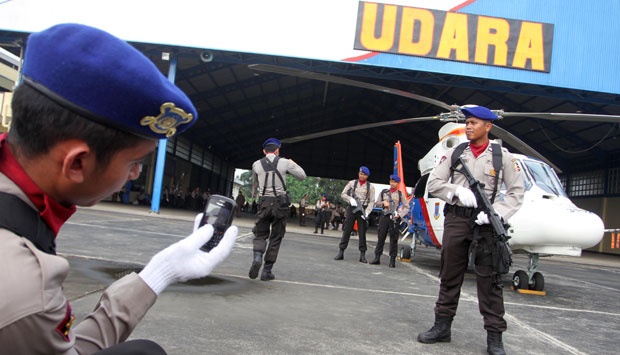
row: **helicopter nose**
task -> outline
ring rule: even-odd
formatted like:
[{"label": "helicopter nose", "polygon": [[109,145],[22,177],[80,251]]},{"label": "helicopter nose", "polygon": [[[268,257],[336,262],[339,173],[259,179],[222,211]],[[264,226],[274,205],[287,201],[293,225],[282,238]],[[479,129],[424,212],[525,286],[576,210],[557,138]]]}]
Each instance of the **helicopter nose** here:
[{"label": "helicopter nose", "polygon": [[550,254],[558,254],[579,256],[582,249],[590,248],[600,242],[604,233],[604,225],[601,218],[596,214],[579,208],[571,204],[567,205],[556,199],[545,199],[536,201],[524,201],[524,205],[508,222],[513,226],[508,230],[512,237],[510,244],[516,247],[521,246],[530,251],[546,252]]}]

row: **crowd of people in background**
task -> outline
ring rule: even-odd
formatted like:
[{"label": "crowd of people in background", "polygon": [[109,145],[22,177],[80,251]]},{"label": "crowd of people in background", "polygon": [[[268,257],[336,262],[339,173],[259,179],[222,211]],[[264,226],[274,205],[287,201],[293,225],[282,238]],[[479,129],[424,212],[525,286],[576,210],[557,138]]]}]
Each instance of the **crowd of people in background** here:
[{"label": "crowd of people in background", "polygon": [[184,190],[183,188],[177,187],[171,189],[167,186],[165,186],[162,191],[161,207],[181,208],[196,211],[202,211],[204,208],[211,194],[211,190],[201,190],[200,186],[193,189],[188,188]]},{"label": "crowd of people in background", "polygon": [[[295,204],[291,204],[289,218],[299,218],[299,226],[306,226],[306,219],[309,218],[313,219],[311,226],[316,226],[318,230],[342,230],[347,213],[345,208],[341,202],[334,203],[334,200],[325,195],[325,207],[322,209],[318,209],[311,203],[309,208],[306,201],[308,197],[306,193],[304,202],[300,201],[298,208]],[[161,207],[183,209],[195,211],[202,211],[212,193],[210,189],[203,190],[199,186],[193,189],[189,188],[163,186],[160,204]],[[151,204],[151,196],[145,192],[144,187],[136,186],[129,183],[120,191],[116,193],[111,197],[112,201],[121,203],[147,206]],[[241,191],[235,196],[227,196],[236,200],[237,206],[236,218],[242,215],[240,213],[251,214],[256,214],[258,210],[257,202],[247,200]],[[214,194],[221,194],[216,191]]]},{"label": "crowd of people in background", "polygon": [[[161,207],[184,209],[198,212],[203,210],[209,198],[212,194],[216,194],[223,195],[219,192],[213,192],[209,189],[204,190],[199,187],[192,188],[184,188],[180,186],[163,186],[160,204]],[[112,202],[120,202],[125,204],[142,205],[151,205],[151,195],[147,194],[143,186],[137,186],[128,181],[121,191],[114,193],[111,197]],[[243,201],[237,199],[237,203],[240,207],[239,211],[246,212],[253,212],[252,205],[243,199]]]}]

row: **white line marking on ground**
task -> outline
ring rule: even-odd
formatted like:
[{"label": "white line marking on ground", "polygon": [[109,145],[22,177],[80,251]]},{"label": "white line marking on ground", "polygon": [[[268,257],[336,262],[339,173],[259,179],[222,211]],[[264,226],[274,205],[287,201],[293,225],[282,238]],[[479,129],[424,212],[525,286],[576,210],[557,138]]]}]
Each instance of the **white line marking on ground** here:
[{"label": "white line marking on ground", "polygon": [[[399,292],[383,290],[372,289],[352,287],[334,285],[322,284],[311,283],[295,281],[276,279],[269,282],[273,282],[297,285],[315,287],[356,291],[371,292],[384,294],[388,294],[410,296],[415,296],[425,298],[433,298],[437,296],[433,296],[404,292]],[[228,277],[247,278],[247,276],[236,275],[232,274],[219,274]]]},{"label": "white line marking on ground", "polygon": [[114,230],[118,230],[126,232],[128,231],[149,234],[168,236],[171,236],[179,238],[183,238],[187,236],[187,235],[172,234],[155,232],[152,231],[142,230],[123,228],[97,225],[84,223],[77,223],[73,222],[75,223],[67,223],[67,224],[83,226],[105,229]]},{"label": "white line marking on ground", "polygon": [[[532,332],[537,334],[549,343],[558,347],[571,354],[580,355],[586,355],[586,354],[575,348],[542,331],[539,330],[521,321],[514,316],[506,312],[505,317],[506,320],[523,328],[528,332]],[[572,309],[548,306],[536,306],[529,304],[523,304],[511,302],[505,302],[505,304],[535,308],[563,311],[567,311],[583,313],[588,313],[601,314],[613,316],[620,316],[620,314],[607,312],[593,311],[582,309]],[[440,284],[440,279],[436,276],[431,274],[421,269],[414,265],[410,265],[415,271],[430,278]],[[478,303],[477,296],[473,296],[466,292],[461,291],[461,299],[469,302]]]},{"label": "white line marking on ground", "polygon": [[542,338],[548,342],[562,349],[568,353],[578,355],[586,355],[589,353],[585,353],[567,344],[548,334],[526,324],[510,314],[506,313],[505,316],[506,320],[510,322],[511,324],[515,324],[525,329],[529,333],[534,333],[538,336],[534,336],[537,340]]},{"label": "white line marking on ground", "polygon": [[83,220],[80,222],[66,222],[66,224],[89,223],[96,223],[117,222],[124,222],[126,221],[131,222],[138,221],[142,221],[145,219],[143,218],[117,218],[119,219],[114,219],[104,220],[100,219],[92,220]]}]

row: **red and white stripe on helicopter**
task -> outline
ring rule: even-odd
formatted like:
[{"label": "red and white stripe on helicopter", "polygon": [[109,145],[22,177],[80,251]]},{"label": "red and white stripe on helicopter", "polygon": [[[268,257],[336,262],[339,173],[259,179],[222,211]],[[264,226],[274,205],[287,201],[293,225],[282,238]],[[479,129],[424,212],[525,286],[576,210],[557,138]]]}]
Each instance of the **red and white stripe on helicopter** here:
[{"label": "red and white stripe on helicopter", "polygon": [[[604,226],[600,216],[577,207],[567,196],[558,177],[552,168],[545,162],[519,154],[513,154],[523,171],[525,193],[522,208],[508,221],[510,226],[507,230],[510,237],[509,244],[514,253],[527,253],[530,260],[527,272],[519,269],[513,274],[513,287],[540,291],[544,290],[544,277],[537,271],[539,256],[559,255],[580,256],[582,249],[591,247],[600,242],[604,233]],[[410,195],[407,191],[404,179],[400,141],[394,145],[394,173],[401,177],[399,188],[407,198],[410,204],[410,213],[408,217],[408,228],[402,228],[403,234],[401,241],[411,237],[411,245],[400,248],[400,259],[412,259],[417,245],[423,245],[441,248],[443,231],[443,211],[444,201],[428,195],[427,184],[430,173],[447,150],[467,140],[465,135],[464,124],[448,122],[439,131],[439,142],[417,163],[421,176]]]}]

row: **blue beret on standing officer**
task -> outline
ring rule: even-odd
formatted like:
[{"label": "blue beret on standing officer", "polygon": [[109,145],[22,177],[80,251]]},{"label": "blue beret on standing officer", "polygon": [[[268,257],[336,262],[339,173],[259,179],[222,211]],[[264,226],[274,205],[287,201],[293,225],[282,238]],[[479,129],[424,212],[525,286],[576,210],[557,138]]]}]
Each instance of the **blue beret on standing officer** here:
[{"label": "blue beret on standing officer", "polygon": [[131,273],[113,283],[104,291],[94,310],[78,323],[63,292],[63,283],[69,272],[69,262],[56,254],[55,241],[59,230],[76,210],[76,206],[91,206],[120,189],[125,182],[139,178],[142,160],[152,153],[161,138],[169,138],[184,131],[197,121],[197,112],[187,95],[165,78],[151,61],[129,44],[99,29],[79,24],[61,24],[31,35],[28,40],[22,69],[23,81],[15,90],[12,102],[13,114],[10,131],[0,136],[0,251],[0,269],[13,271],[0,273],[2,300],[0,304],[0,349],[7,354],[95,353],[104,348],[115,354],[128,353],[165,354],[158,344],[148,340],[127,340],[137,324],[156,301],[158,295],[170,284],[206,276],[229,255],[237,235],[237,227],[230,227],[217,247],[207,253],[199,250],[214,234],[210,225],[195,230],[191,235],[156,254],[139,274]]},{"label": "blue beret on standing officer", "polygon": [[395,174],[393,174],[389,176],[390,180],[392,180],[398,183],[402,182],[401,181],[401,178],[397,175]]},{"label": "blue beret on standing officer", "polygon": [[473,117],[488,121],[493,121],[498,120],[499,117],[493,112],[489,109],[485,107],[476,105],[465,105],[460,108],[462,113],[464,114],[465,118]]}]

